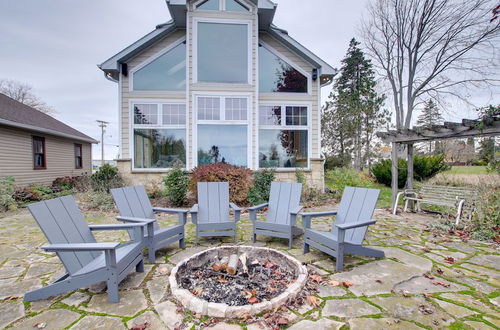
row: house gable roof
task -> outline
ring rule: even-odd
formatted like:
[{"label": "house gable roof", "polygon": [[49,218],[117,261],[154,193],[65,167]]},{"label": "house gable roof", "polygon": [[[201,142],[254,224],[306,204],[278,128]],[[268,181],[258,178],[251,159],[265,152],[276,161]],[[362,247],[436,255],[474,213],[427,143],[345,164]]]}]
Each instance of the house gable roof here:
[{"label": "house gable roof", "polygon": [[0,124],[47,134],[59,136],[85,142],[94,143],[98,143],[98,141],[50,116],[0,93]]},{"label": "house gable roof", "polygon": [[[186,21],[187,3],[194,0],[165,0],[173,19],[163,24],[158,25],[157,28],[98,66],[105,74],[108,79],[115,81],[119,79],[120,65],[122,64],[146,48],[178,29],[185,29],[186,25]],[[272,23],[277,6],[276,4],[269,0],[248,0],[258,6],[259,26],[259,30],[266,32],[293,51],[308,61],[314,67],[318,69],[321,80],[329,83],[338,71],[298,42],[289,36],[287,31],[279,28]]]}]

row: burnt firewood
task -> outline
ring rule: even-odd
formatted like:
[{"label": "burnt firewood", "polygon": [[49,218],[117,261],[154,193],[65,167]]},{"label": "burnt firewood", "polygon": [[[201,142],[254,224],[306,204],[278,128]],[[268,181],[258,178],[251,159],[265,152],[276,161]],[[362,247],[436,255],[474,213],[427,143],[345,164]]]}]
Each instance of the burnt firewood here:
[{"label": "burnt firewood", "polygon": [[226,255],[225,257],[222,257],[221,260],[221,268],[222,270],[226,270],[227,268],[227,266],[229,259]]},{"label": "burnt firewood", "polygon": [[219,271],[221,270],[221,266],[222,266],[221,262],[217,256],[215,257],[214,258],[212,268],[215,271]]},{"label": "burnt firewood", "polygon": [[226,270],[228,274],[235,275],[237,271],[238,263],[239,259],[237,254],[233,254],[231,255],[230,255]]}]

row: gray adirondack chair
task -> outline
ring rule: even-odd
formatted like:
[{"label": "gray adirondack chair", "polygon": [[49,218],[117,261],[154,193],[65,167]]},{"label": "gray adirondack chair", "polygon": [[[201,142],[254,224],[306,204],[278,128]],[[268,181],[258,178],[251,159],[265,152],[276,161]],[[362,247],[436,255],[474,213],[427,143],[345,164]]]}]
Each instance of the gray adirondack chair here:
[{"label": "gray adirondack chair", "polygon": [[84,219],[72,196],[63,197],[31,204],[28,208],[48,240],[49,244],[42,246],[45,251],[57,253],[67,272],[66,274],[48,286],[26,293],[24,299],[28,301],[40,300],[54,295],[84,287],[103,281],[107,282],[108,301],[113,302],[119,302],[118,285],[129,273],[134,268],[139,272],[144,272],[143,259],[143,242],[139,239],[125,244],[115,243],[97,243],[91,231],[104,230],[127,230],[132,229],[137,232],[137,238],[143,235],[145,223],[100,225],[88,225]]},{"label": "gray adirondack chair", "polygon": [[[126,218],[117,217],[117,219],[124,222],[142,222],[144,219],[155,220],[148,225],[147,234],[145,238],[145,243],[148,249],[148,260],[151,264],[155,262],[155,252],[160,249],[173,243],[179,241],[180,248],[185,249],[185,233],[184,226],[186,222],[188,210],[180,209],[173,209],[152,207],[144,186],[130,186],[130,187],[111,189],[112,196],[119,211],[121,216]],[[169,214],[177,214],[179,219],[179,224],[166,228],[160,228],[155,217],[155,212],[161,212]],[[131,237],[135,232],[130,231]]]},{"label": "gray adirondack chair", "polygon": [[[302,184],[298,183],[272,182],[271,186],[269,203],[266,203],[249,208],[249,214],[253,224],[253,231],[252,242],[255,243],[257,234],[285,238],[289,240],[289,248],[292,248],[293,242],[293,237],[303,233],[302,229],[296,227],[296,218],[302,207],[299,205],[301,196]],[[268,207],[267,217],[265,222],[257,221],[257,211],[266,207]]]},{"label": "gray adirondack chair", "polygon": [[[228,182],[198,182],[197,187],[198,203],[193,206],[190,210],[192,221],[196,226],[196,238],[200,237],[221,236],[234,236],[235,243],[237,241],[236,234],[236,224],[240,219],[241,209],[233,203],[229,203],[229,186]],[[229,216],[230,207],[234,210],[234,221],[230,221]]]},{"label": "gray adirondack chair", "polygon": [[[305,230],[304,237],[304,253],[308,253],[310,246],[314,247],[336,258],[336,270],[342,270],[343,266],[344,254],[348,254],[383,258],[385,255],[383,251],[365,247],[362,245],[368,226],[376,223],[376,220],[372,219],[373,214],[380,191],[376,189],[345,187],[338,211],[309,213],[301,213]],[[311,219],[317,217],[333,216],[337,216],[330,232],[324,232],[311,229]]]}]

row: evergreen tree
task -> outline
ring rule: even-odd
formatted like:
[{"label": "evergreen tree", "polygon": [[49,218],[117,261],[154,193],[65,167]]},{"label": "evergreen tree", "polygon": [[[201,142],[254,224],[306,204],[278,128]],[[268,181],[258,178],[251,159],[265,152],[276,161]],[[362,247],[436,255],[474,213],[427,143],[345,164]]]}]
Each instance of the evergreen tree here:
[{"label": "evergreen tree", "polygon": [[374,131],[386,122],[389,113],[381,108],[385,97],[377,95],[374,73],[371,61],[365,58],[363,51],[359,48],[360,43],[353,38],[350,42],[346,56],[342,61],[342,65],[339,76],[336,80],[323,111],[322,125],[323,143],[328,153],[336,155],[344,162],[354,159],[355,166],[359,169],[363,168],[364,164],[370,160],[372,143]]},{"label": "evergreen tree", "polygon": [[[426,102],[421,114],[417,117],[417,126],[428,128],[432,127],[433,125],[437,125],[442,123],[444,119],[443,118],[436,103],[431,99]],[[429,153],[432,153],[432,141],[429,141]]]}]

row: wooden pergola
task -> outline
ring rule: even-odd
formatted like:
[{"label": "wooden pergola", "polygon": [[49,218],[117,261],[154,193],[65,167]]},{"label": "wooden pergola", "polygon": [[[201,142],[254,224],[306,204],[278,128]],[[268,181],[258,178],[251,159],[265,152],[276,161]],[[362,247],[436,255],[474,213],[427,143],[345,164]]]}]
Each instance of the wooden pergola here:
[{"label": "wooden pergola", "polygon": [[414,144],[420,142],[427,142],[439,140],[468,138],[473,137],[483,137],[496,136],[500,135],[500,116],[489,116],[479,120],[475,120],[463,119],[461,123],[450,122],[446,122],[442,125],[436,125],[429,127],[415,127],[411,129],[390,130],[387,132],[378,132],[377,136],[387,143],[391,143],[392,177],[391,188],[392,186],[392,204],[394,208],[398,191],[398,149],[401,144],[407,145],[407,176],[406,189],[413,189],[413,177],[414,171],[413,166],[414,148]]}]

